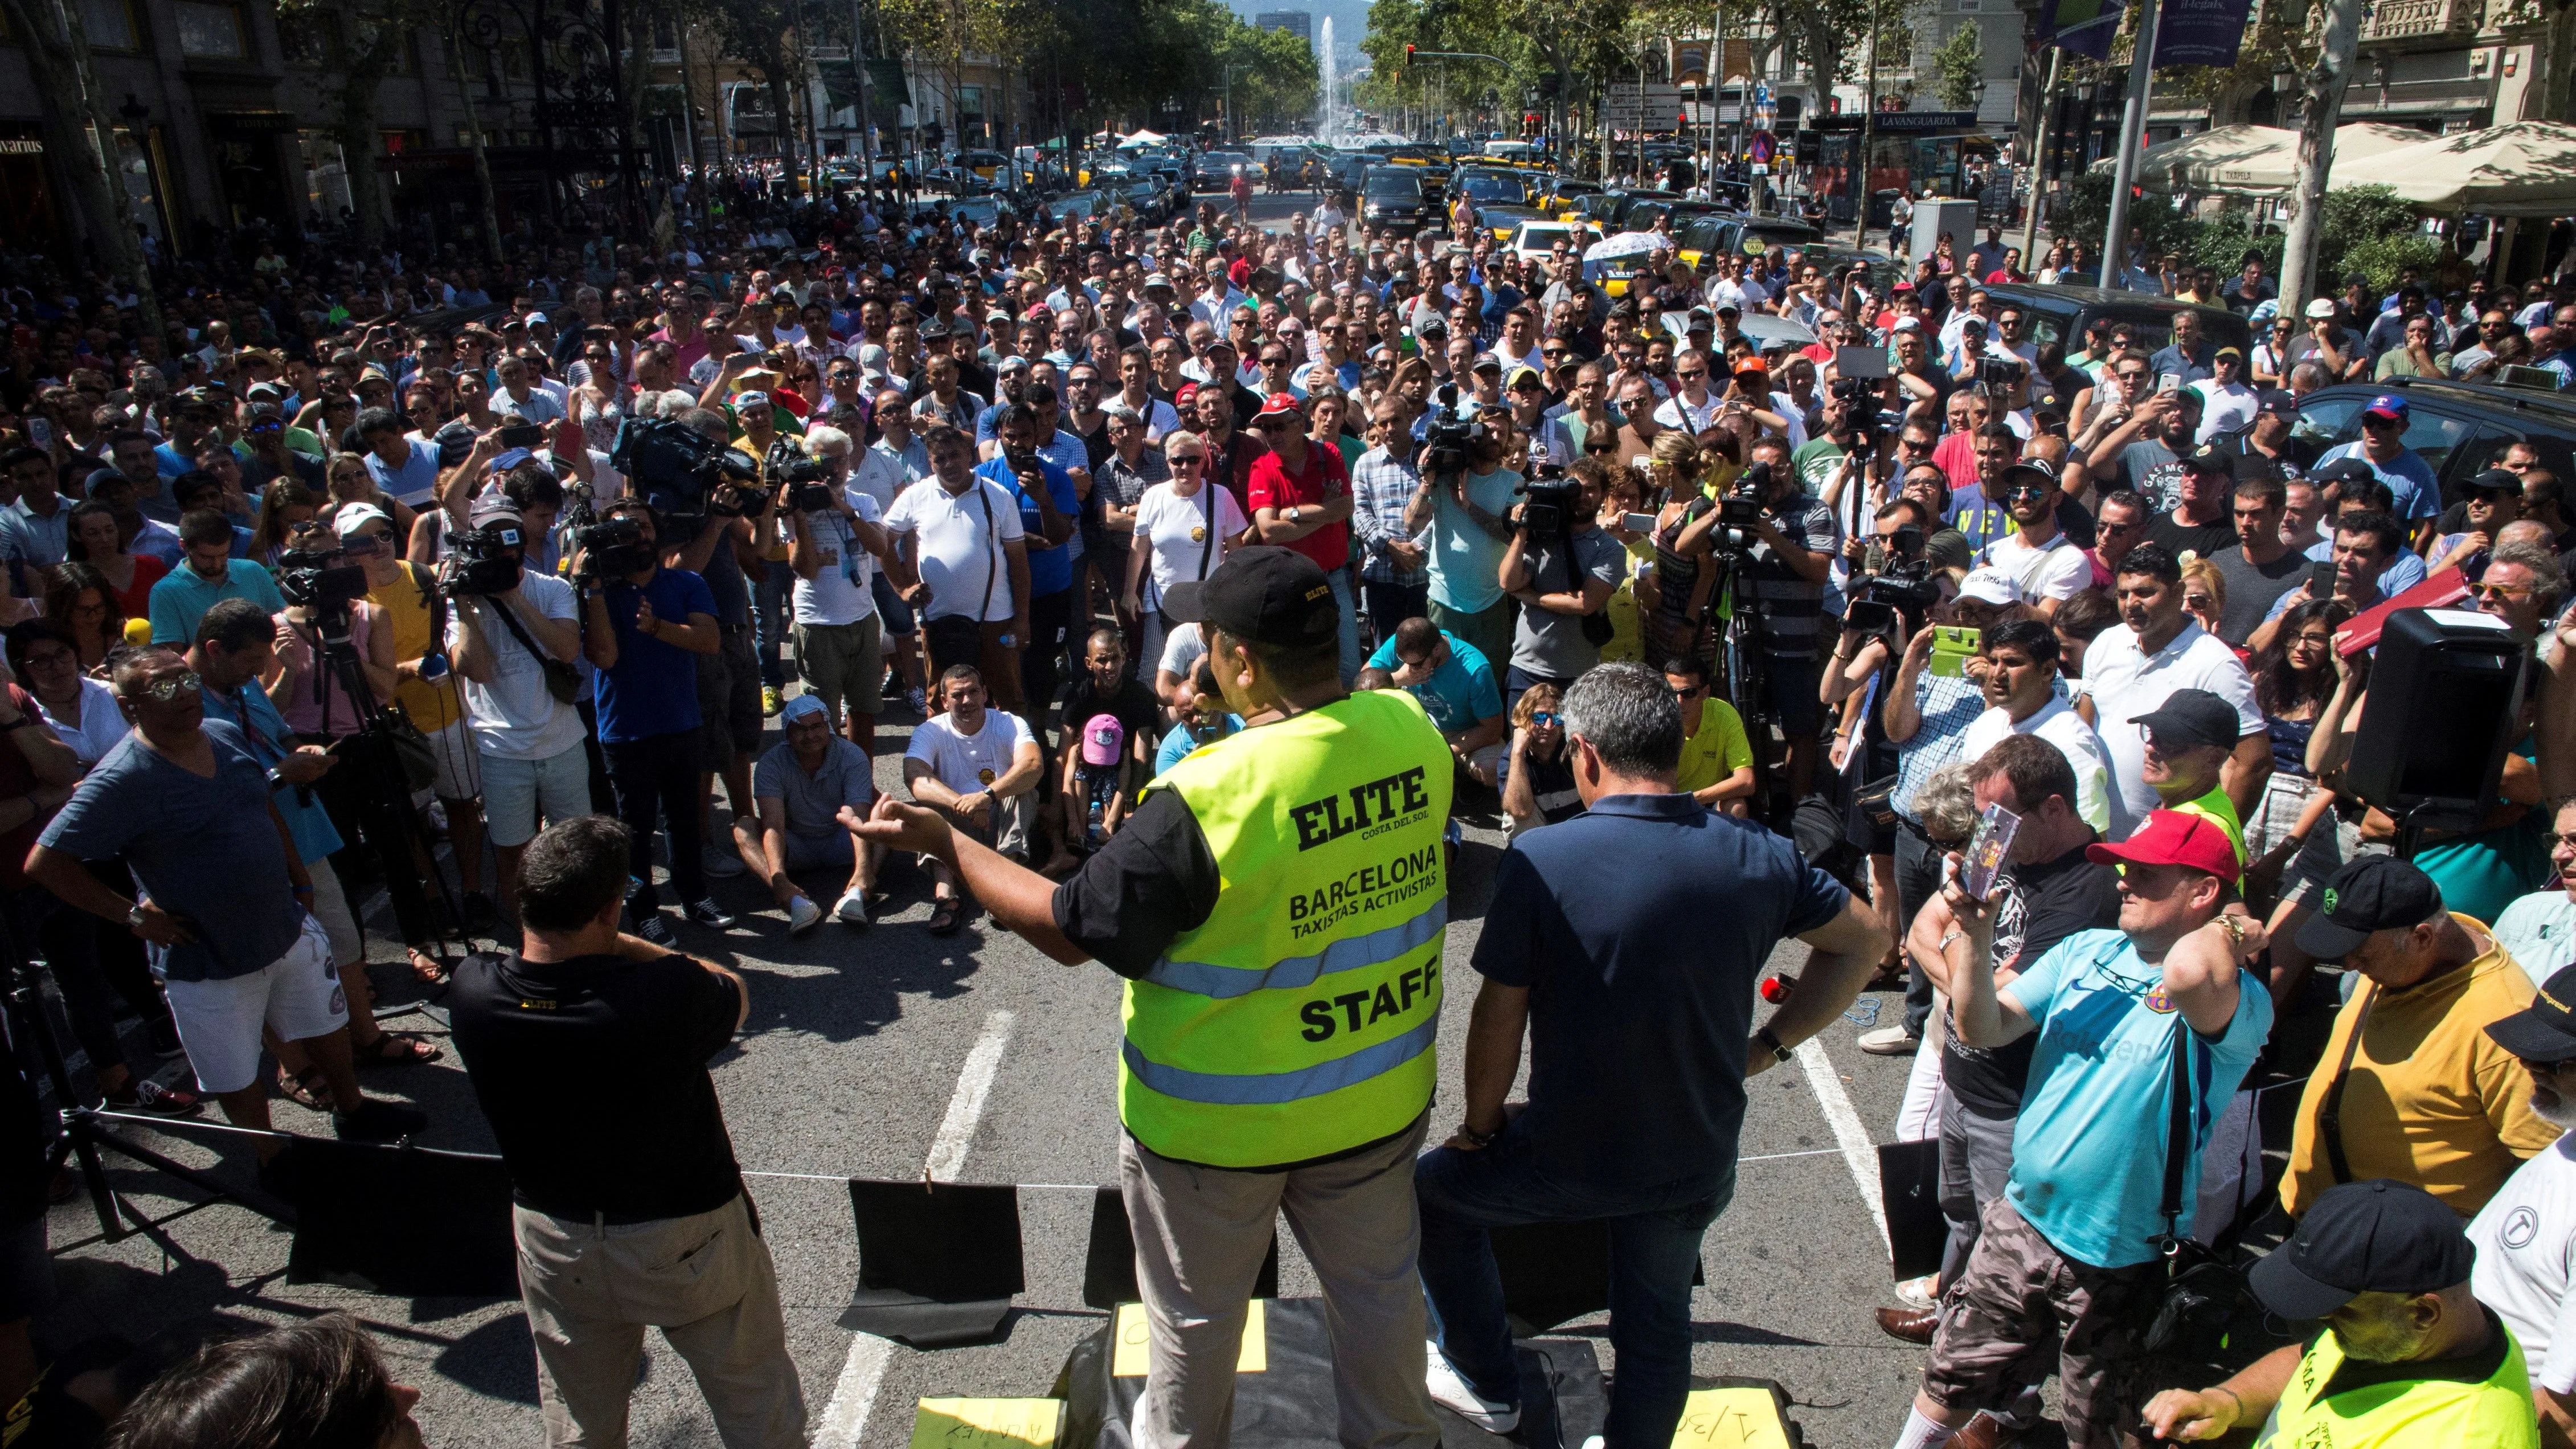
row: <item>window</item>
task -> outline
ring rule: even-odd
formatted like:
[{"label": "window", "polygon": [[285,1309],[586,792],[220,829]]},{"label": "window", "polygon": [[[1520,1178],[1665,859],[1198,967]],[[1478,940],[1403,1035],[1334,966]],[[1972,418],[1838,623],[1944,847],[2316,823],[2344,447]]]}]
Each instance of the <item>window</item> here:
[{"label": "window", "polygon": [[127,0],[81,0],[81,19],[90,47],[101,50],[130,52],[137,49],[136,32]]},{"label": "window", "polygon": [[281,11],[277,18],[281,50],[287,63],[295,66],[318,67],[327,64],[334,52],[339,20],[338,13],[323,11]]},{"label": "window", "polygon": [[229,4],[204,3],[200,0],[179,0],[172,7],[182,55],[195,58],[240,60],[247,57],[239,12]]}]

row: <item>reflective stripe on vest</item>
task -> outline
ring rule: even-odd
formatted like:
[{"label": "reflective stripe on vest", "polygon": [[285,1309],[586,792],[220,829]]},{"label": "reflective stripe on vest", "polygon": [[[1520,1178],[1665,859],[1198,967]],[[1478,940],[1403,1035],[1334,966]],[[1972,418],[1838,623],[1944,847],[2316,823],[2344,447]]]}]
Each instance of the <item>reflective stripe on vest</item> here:
[{"label": "reflective stripe on vest", "polygon": [[1222,880],[1208,919],[1173,940],[1145,977],[1127,982],[1120,1073],[1120,1118],[1137,1142],[1161,1155],[1220,1167],[1271,1167],[1330,1155],[1399,1133],[1427,1108],[1434,1083],[1447,891],[1444,843],[1454,766],[1445,742],[1410,694],[1368,692],[1223,739],[1193,753],[1146,788],[1176,791],[1194,814]]}]

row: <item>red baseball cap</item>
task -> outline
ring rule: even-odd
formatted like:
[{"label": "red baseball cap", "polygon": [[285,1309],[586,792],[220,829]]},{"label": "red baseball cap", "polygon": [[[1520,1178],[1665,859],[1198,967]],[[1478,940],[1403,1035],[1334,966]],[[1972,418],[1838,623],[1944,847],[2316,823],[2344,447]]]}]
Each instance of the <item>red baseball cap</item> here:
[{"label": "red baseball cap", "polygon": [[1269,394],[1255,416],[1255,422],[1280,417],[1303,417],[1302,410],[1297,399],[1293,394],[1283,391]]},{"label": "red baseball cap", "polygon": [[1175,391],[1173,400],[1176,407],[1186,407],[1192,403],[1199,389],[1198,383],[1185,381]]},{"label": "red baseball cap", "polygon": [[2119,844],[2098,843],[2086,848],[2087,859],[2095,863],[2133,863],[2181,866],[2213,874],[2233,884],[2241,875],[2236,852],[2223,827],[2206,815],[2160,808],[2151,812],[2139,830]]}]

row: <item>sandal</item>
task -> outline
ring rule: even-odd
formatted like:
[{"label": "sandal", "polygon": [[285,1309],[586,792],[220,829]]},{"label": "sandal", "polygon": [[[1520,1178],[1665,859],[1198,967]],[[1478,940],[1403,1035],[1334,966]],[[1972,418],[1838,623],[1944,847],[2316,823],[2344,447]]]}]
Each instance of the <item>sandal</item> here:
[{"label": "sandal", "polygon": [[330,1113],[336,1108],[329,1085],[317,1067],[309,1065],[302,1071],[290,1074],[281,1065],[276,1084],[281,1095],[300,1106],[318,1113]]},{"label": "sandal", "polygon": [[424,982],[435,984],[445,981],[450,973],[447,963],[417,950],[407,948],[406,952],[409,966],[416,978]]},{"label": "sandal", "polygon": [[953,935],[962,924],[963,900],[952,898],[937,901],[928,927],[930,933],[939,936]]},{"label": "sandal", "polygon": [[426,1064],[439,1060],[443,1055],[442,1048],[413,1034],[383,1031],[371,1041],[350,1043],[354,1064],[361,1069]]}]

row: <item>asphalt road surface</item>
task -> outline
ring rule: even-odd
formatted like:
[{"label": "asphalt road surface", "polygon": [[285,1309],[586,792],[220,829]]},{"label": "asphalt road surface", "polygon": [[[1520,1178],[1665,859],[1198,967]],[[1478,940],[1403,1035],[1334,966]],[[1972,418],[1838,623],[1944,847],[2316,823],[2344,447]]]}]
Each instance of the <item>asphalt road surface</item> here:
[{"label": "asphalt road surface", "polygon": [[[741,971],[752,999],[745,1031],[714,1063],[714,1079],[781,1278],[788,1333],[818,1446],[893,1449],[908,1442],[918,1397],[1045,1395],[1073,1345],[1106,1325],[1080,1296],[1092,1185],[1115,1182],[1118,979],[1099,966],[1062,967],[979,918],[946,940],[927,934],[928,881],[905,864],[888,877],[896,897],[880,925],[860,933],[830,922],[793,941],[761,890],[738,879],[717,883],[718,898],[745,916],[730,932],[683,928],[682,946]],[[1869,1311],[1892,1302],[1871,1145],[1891,1138],[1907,1063],[1858,1053],[1852,1037],[1898,1010],[1895,994],[1877,993],[1783,1067],[1752,1081],[1735,1199],[1708,1232],[1694,1308],[1695,1372],[1774,1378],[1790,1392],[1810,1443],[1844,1449],[1891,1444],[1902,1425],[1921,1354],[1878,1333]],[[433,1447],[541,1444],[532,1341],[516,1301],[390,1298],[326,1284],[287,1284],[288,1233],[241,1208],[112,1157],[110,1179],[158,1224],[157,1234],[104,1243],[85,1198],[56,1208],[48,1225],[63,1293],[37,1330],[56,1349],[110,1331],[132,1339],[209,1315],[245,1324],[286,1322],[336,1308],[361,1318],[423,1401],[417,1414]],[[838,1327],[858,1277],[847,1177],[916,1180],[926,1173],[942,1181],[1020,1185],[1027,1285],[1002,1344],[926,1354]],[[1491,815],[1472,822],[1454,880],[1435,1129],[1454,1122],[1466,1021],[1478,979],[1469,964],[1502,837]],[[490,1136],[452,1052],[437,1064],[369,1073],[368,1089],[421,1106],[432,1116],[422,1146],[488,1152]],[[712,1445],[712,1424],[682,1361],[654,1335],[633,1404],[633,1444]],[[158,1137],[153,1144],[248,1188],[250,1154]],[[892,707],[877,747],[879,784],[897,788],[910,715]],[[388,1012],[422,997],[379,940],[374,976]],[[1284,1232],[1282,1295],[1312,1295],[1313,1279]],[[388,1024],[444,1039],[435,999]],[[1260,195],[1254,216],[1276,227],[1310,197]],[[280,1100],[279,1128],[327,1135],[327,1123]],[[1590,1340],[1612,1370],[1604,1317],[1557,1330]],[[1790,943],[1776,961],[1794,971],[1804,949]]]}]

